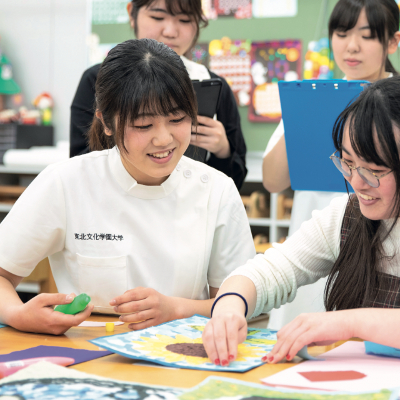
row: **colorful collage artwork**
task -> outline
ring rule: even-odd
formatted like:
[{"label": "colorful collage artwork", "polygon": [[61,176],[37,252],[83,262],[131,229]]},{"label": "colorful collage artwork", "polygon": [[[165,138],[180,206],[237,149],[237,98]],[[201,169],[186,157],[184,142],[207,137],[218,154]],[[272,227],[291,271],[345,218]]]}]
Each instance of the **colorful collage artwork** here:
[{"label": "colorful collage artwork", "polygon": [[143,384],[106,379],[47,363],[40,363],[22,370],[11,376],[0,381],[0,398],[9,399],[21,399],[32,400],[36,399],[57,400],[64,398],[70,400],[116,399],[155,400],[215,400],[219,399],[230,400],[291,400],[397,400],[398,391],[381,390],[376,392],[347,394],[342,392],[331,393],[314,391],[303,391],[274,388],[270,389],[263,385],[233,379],[211,376],[196,386],[190,389],[183,389]]},{"label": "colorful collage artwork", "polygon": [[279,122],[281,118],[281,109],[279,96],[278,83],[279,80],[292,81],[301,79],[301,54],[302,48],[300,40],[286,40],[284,41],[274,41],[268,42],[252,43],[251,48],[251,69],[252,85],[249,109],[249,120],[255,122]]},{"label": "colorful collage artwork", "polygon": [[210,376],[201,383],[193,388],[186,391],[179,396],[179,400],[196,400],[205,399],[212,400],[216,399],[233,400],[260,400],[264,399],[277,400],[368,400],[397,400],[397,391],[381,390],[381,391],[366,393],[356,393],[350,394],[342,392],[337,392],[333,394],[327,394],[327,392],[315,391],[303,391],[289,390],[281,388],[273,389],[269,389],[265,386],[227,378],[216,377]]},{"label": "colorful collage artwork", "polygon": [[209,43],[209,66],[210,70],[226,79],[232,90],[239,105],[248,105],[250,101],[251,79],[250,71],[251,61],[250,55],[251,43],[249,40],[232,40],[227,37],[225,37],[220,40],[214,40]]},{"label": "colorful collage artwork", "polygon": [[172,367],[216,371],[245,372],[263,364],[261,358],[271,350],[276,341],[276,331],[261,329],[249,329],[247,339],[239,345],[237,359],[226,367],[214,365],[208,358],[202,342],[202,333],[209,318],[196,315],[190,318],[173,321],[139,331],[134,331],[116,335],[102,337],[90,341],[91,343],[115,353],[128,357],[152,362]]}]

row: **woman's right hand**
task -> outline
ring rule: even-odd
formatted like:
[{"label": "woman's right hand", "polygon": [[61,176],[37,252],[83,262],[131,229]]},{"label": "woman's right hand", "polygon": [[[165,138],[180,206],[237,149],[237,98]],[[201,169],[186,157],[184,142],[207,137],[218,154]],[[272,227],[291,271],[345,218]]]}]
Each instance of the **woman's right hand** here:
[{"label": "woman's right hand", "polygon": [[204,329],[202,337],[204,346],[210,360],[216,365],[227,366],[232,361],[236,359],[237,355],[238,344],[243,342],[247,336],[247,322],[243,314],[232,312],[224,312],[218,310],[207,324]]},{"label": "woman's right hand", "polygon": [[92,305],[87,306],[85,310],[75,315],[69,315],[53,310],[53,306],[58,305],[68,304],[73,301],[75,294],[68,295],[59,293],[53,294],[42,293],[36,296],[24,304],[12,306],[13,310],[10,314],[14,316],[10,319],[10,325],[16,329],[27,332],[44,333],[56,335],[60,335],[64,333],[70,328],[78,325],[89,317],[93,309]]}]

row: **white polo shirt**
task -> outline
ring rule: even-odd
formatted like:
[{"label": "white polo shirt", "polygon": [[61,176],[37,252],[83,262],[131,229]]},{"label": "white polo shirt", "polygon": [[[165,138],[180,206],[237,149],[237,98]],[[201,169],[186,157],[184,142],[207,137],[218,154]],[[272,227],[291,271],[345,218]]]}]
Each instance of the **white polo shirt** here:
[{"label": "white polo shirt", "polygon": [[29,275],[39,261],[48,256],[58,290],[62,293],[87,293],[96,307],[108,307],[112,298],[136,287],[151,287],[165,295],[194,299],[208,299],[207,285],[218,288],[229,273],[256,255],[246,214],[238,192],[232,180],[222,173],[202,163],[183,157],[174,171],[161,186],[146,186],[138,184],[123,167],[118,149],[114,148],[77,157],[49,166],[35,179],[18,200],[0,226],[0,266],[13,274],[24,277]]}]

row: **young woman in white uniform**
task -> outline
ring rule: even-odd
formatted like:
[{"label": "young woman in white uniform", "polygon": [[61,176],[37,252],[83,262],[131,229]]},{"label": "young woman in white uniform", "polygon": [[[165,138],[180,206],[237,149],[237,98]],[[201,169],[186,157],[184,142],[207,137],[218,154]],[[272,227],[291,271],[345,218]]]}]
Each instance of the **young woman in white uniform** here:
[{"label": "young woman in white uniform", "polygon": [[[174,319],[187,317],[196,314],[209,315],[212,299],[224,278],[236,267],[255,255],[255,251],[246,214],[234,182],[224,174],[204,164],[182,156],[191,140],[192,125],[197,123],[196,100],[191,82],[181,58],[167,46],[151,39],[126,41],[112,49],[100,69],[96,84],[96,115],[89,133],[89,142],[93,152],[47,167],[27,188],[0,226],[0,321],[23,331],[59,334],[87,318],[95,305],[95,311],[123,313],[121,319],[133,329],[140,329]],[[23,305],[14,289],[24,276],[28,276],[39,261],[48,258],[60,294],[41,294]],[[92,305],[76,316],[66,315],[52,310],[51,305],[70,303],[75,294],[84,293],[92,297]]]},{"label": "young woman in white uniform", "polygon": [[[202,65],[189,60],[184,56],[197,41],[201,28],[207,25],[207,20],[202,11],[201,0],[133,0],[128,3],[127,8],[131,26],[134,30],[137,39],[146,38],[154,39],[171,47],[182,59],[192,80],[201,80],[213,78],[219,78],[222,82],[222,86],[219,103],[216,111],[216,119],[203,116],[198,116],[199,125],[197,129],[198,135],[193,134],[189,148],[186,155],[201,161],[231,177],[239,190],[242,185],[247,172],[245,161],[246,148],[241,128],[238,108],[233,93],[225,79],[215,74]],[[94,88],[100,65],[98,64],[85,71],[80,82],[71,107],[70,150],[71,157],[88,152],[87,132],[93,119],[95,98]]]},{"label": "young woman in white uniform", "polygon": [[[399,8],[394,0],[340,0],[336,5],[330,17],[329,26],[329,34],[335,61],[348,80],[366,80],[371,82],[396,75],[396,71],[388,59],[388,55],[396,52],[400,38],[399,27]],[[272,192],[279,192],[290,186],[290,181],[284,134],[284,122],[281,121],[267,146],[263,161],[263,182],[266,189]],[[294,301],[270,312],[269,328],[279,329],[291,321],[302,312],[313,312],[324,311],[323,294],[327,279],[322,279],[312,285],[300,289]],[[295,191],[289,231],[289,237],[298,230],[303,222],[311,218],[312,210],[320,210],[329,205],[330,201],[334,198],[342,195],[342,193],[329,192]]]},{"label": "young woman in white uniform", "polygon": [[351,196],[346,194],[332,200],[329,206],[322,210],[313,212],[313,218],[304,223],[284,244],[276,244],[264,254],[260,254],[230,275],[221,286],[213,306],[212,316],[203,333],[203,342],[211,360],[234,360],[237,354],[237,344],[245,340],[247,331],[246,316],[250,317],[269,310],[295,298],[298,287],[310,284],[322,277],[328,276],[328,289],[324,295],[327,312],[301,314],[278,332],[278,341],[274,348],[263,360],[275,363],[284,358],[291,360],[302,347],[313,343],[326,344],[355,337],[398,348],[400,341],[400,120],[400,76],[377,81],[361,93],[359,97],[341,113],[333,129],[332,138],[337,151],[330,157],[335,165],[355,191]]}]

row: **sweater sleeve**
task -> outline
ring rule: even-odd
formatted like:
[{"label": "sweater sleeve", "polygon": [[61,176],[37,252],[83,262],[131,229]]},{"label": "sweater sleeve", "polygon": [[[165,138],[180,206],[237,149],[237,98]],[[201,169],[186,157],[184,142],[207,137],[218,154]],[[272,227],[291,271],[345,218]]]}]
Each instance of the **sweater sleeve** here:
[{"label": "sweater sleeve", "polygon": [[260,254],[237,269],[227,277],[238,275],[245,276],[252,280],[256,288],[257,294],[257,299],[255,311],[251,317],[255,317],[262,312],[267,312],[274,308],[278,308],[286,303],[294,300],[298,287],[312,283],[329,274],[334,263],[338,256],[340,248],[340,232],[343,218],[348,198],[348,194],[331,201],[330,205],[321,211],[317,210],[313,211],[312,218],[302,224],[300,229],[282,244],[274,243],[272,248],[267,250],[264,254]]},{"label": "sweater sleeve", "polygon": [[230,146],[231,156],[223,159],[219,159],[212,154],[208,160],[207,164],[224,173],[233,179],[237,188],[240,189],[243,183],[247,173],[245,156],[246,154],[246,146],[241,128],[239,111],[232,91],[225,79],[210,71],[211,78],[219,78],[222,82],[222,86],[219,104],[217,108],[217,118],[224,126]]},{"label": "sweater sleeve", "polygon": [[89,152],[87,136],[88,131],[92,123],[94,115],[95,95],[95,85],[100,64],[98,64],[85,71],[78,86],[75,96],[71,105],[70,132],[70,157],[87,153]]}]

